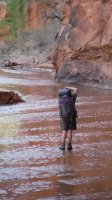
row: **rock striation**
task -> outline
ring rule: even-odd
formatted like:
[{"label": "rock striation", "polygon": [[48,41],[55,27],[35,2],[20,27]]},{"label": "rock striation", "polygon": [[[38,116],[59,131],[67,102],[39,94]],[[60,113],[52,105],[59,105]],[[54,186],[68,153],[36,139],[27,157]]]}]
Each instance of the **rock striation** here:
[{"label": "rock striation", "polygon": [[112,1],[110,0],[67,0],[64,5],[63,18],[60,31],[54,45],[51,56],[52,62],[55,68],[56,72],[56,76],[59,81],[63,81],[65,82],[83,84],[105,88],[112,88],[112,28]]}]

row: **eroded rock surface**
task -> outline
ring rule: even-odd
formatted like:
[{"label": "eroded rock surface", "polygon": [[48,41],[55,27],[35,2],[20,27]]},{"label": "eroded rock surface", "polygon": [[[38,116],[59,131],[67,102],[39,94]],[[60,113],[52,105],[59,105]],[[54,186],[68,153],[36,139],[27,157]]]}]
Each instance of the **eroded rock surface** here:
[{"label": "eroded rock surface", "polygon": [[18,94],[13,91],[0,91],[0,105],[11,104],[17,103],[24,102],[24,100],[22,100],[20,96],[18,95],[20,94]]},{"label": "eroded rock surface", "polygon": [[52,62],[56,70],[56,75],[58,80],[77,83],[82,84],[87,84],[102,87],[112,88],[112,28],[112,0],[90,0],[69,0],[65,2],[64,8],[63,19],[61,29],[56,40],[54,48],[52,52]]},{"label": "eroded rock surface", "polygon": [[[0,25],[0,57],[9,59],[13,56],[18,57],[19,54],[23,55],[35,57],[35,60],[38,60],[38,63],[46,62],[47,58],[50,57],[50,54],[54,40],[55,37],[60,28],[61,20],[61,5],[58,9],[58,1],[60,2],[60,0],[26,0],[24,2],[24,30],[20,38],[18,31],[15,26],[13,27],[17,37],[15,41],[14,34],[12,34],[11,26],[9,26],[9,22],[8,16],[10,16],[8,13],[7,5],[7,1],[3,0],[0,3],[0,23],[7,19],[8,21],[8,25],[6,22],[4,28],[3,23],[1,27]],[[13,24],[15,24],[16,23],[12,20]],[[21,23],[21,18],[20,20],[20,25]],[[18,20],[15,21],[19,21],[19,18]]]},{"label": "eroded rock surface", "polygon": [[[26,33],[25,40],[20,48],[23,53],[29,55],[29,52],[37,52],[38,63],[46,62],[46,59],[51,52],[51,60],[54,67],[56,71],[56,76],[59,81],[69,82],[107,88],[112,88],[112,21],[112,1],[110,0],[55,0],[42,0],[38,1],[30,0],[25,2],[25,21],[26,29],[30,31],[38,31],[29,39]],[[6,5],[6,1],[0,1],[0,19],[5,18],[7,14]],[[2,40],[0,44],[2,46],[1,51],[4,54],[6,51],[8,55],[11,50],[12,46],[6,47]],[[10,30],[6,29],[4,30],[0,29],[0,41],[3,37]],[[55,43],[53,47],[53,45],[55,38]],[[52,48],[52,54],[51,51],[51,46]]]}]

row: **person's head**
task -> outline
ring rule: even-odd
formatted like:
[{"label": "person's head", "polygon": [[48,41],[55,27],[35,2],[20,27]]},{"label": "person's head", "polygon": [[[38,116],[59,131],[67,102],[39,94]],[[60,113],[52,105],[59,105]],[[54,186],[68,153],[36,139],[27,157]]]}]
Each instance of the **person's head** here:
[{"label": "person's head", "polygon": [[72,96],[71,90],[65,87],[64,89],[65,89],[67,94],[69,97]]}]

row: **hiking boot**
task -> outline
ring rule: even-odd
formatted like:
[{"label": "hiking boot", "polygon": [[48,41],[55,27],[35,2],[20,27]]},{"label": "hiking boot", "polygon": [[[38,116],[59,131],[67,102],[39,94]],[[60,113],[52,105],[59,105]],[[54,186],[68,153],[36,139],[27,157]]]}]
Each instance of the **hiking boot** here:
[{"label": "hiking boot", "polygon": [[73,145],[69,144],[68,143],[67,150],[72,150],[72,146]]},{"label": "hiking boot", "polygon": [[58,148],[61,150],[65,150],[65,145],[62,145]]}]

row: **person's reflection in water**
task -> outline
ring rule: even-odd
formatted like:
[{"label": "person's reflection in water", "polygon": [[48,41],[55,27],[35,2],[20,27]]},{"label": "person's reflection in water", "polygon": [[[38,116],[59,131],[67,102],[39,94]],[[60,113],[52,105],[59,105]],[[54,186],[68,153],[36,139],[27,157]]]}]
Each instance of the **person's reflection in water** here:
[{"label": "person's reflection in water", "polygon": [[76,170],[75,163],[75,159],[77,160],[77,156],[76,158],[73,158],[74,155],[73,152],[69,152],[65,154],[63,151],[63,158],[61,158],[61,172],[59,172],[57,186],[57,191],[58,197],[62,197],[62,199],[66,198],[67,197],[71,199],[72,196],[74,196],[75,189],[74,186],[74,177],[77,177],[78,175],[78,171]]}]

